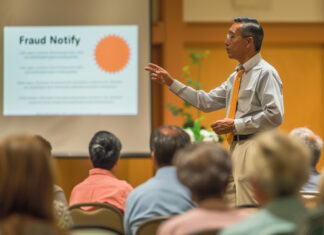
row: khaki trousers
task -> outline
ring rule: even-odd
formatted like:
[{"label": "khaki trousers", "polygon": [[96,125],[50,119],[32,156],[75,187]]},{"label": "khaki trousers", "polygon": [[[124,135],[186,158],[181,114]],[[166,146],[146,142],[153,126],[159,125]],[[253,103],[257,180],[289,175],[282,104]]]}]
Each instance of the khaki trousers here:
[{"label": "khaki trousers", "polygon": [[251,184],[249,180],[249,174],[251,170],[251,155],[249,154],[251,150],[251,146],[253,145],[254,141],[253,139],[248,139],[250,140],[236,141],[233,142],[230,147],[230,151],[232,154],[233,173],[233,177],[229,183],[225,197],[230,204],[238,206],[250,204],[257,204],[257,201],[255,199],[253,191]]}]

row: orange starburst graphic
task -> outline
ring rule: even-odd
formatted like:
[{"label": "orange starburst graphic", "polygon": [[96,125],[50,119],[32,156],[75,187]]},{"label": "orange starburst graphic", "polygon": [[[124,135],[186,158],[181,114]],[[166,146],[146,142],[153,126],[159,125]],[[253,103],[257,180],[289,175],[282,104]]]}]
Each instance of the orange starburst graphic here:
[{"label": "orange starburst graphic", "polygon": [[103,70],[107,72],[118,72],[124,68],[127,64],[129,60],[130,56],[130,50],[128,45],[126,41],[122,37],[115,35],[105,36],[102,40],[100,40],[96,47],[95,52],[95,59],[99,67]]}]

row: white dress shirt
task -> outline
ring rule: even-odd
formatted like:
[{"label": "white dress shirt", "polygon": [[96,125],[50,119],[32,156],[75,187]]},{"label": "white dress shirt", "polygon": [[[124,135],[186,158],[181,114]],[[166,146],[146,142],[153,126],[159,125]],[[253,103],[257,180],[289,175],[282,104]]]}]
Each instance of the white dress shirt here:
[{"label": "white dress shirt", "polygon": [[259,131],[271,129],[278,127],[283,122],[284,109],[282,87],[282,83],[278,74],[274,67],[262,59],[261,55],[258,53],[245,63],[236,67],[236,71],[231,74],[227,80],[218,87],[208,92],[191,88],[176,80],[172,84],[169,89],[178,96],[197,108],[205,112],[209,112],[221,109],[226,107],[226,117],[229,113],[229,107],[231,100],[235,78],[239,67],[243,66],[245,71],[242,76],[241,80],[236,113],[234,123],[235,127],[234,134],[244,135],[257,133]]}]

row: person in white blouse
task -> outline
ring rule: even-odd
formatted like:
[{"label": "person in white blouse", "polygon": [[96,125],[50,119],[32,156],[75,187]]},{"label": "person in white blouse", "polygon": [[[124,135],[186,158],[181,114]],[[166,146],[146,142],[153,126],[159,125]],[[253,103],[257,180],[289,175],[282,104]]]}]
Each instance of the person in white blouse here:
[{"label": "person in white blouse", "polygon": [[[152,80],[158,83],[168,86],[170,90],[182,99],[188,102],[197,108],[205,112],[215,111],[226,107],[226,117],[211,124],[211,128],[218,134],[223,134],[234,133],[234,140],[229,147],[232,153],[234,184],[230,184],[233,188],[228,190],[235,192],[235,205],[255,204],[256,203],[248,177],[250,156],[249,158],[249,147],[253,142],[253,136],[262,131],[277,128],[283,122],[284,109],[282,87],[282,82],[275,68],[268,63],[262,58],[260,53],[263,37],[263,29],[256,19],[245,17],[234,18],[232,24],[228,31],[225,43],[226,50],[229,58],[237,60],[239,63],[234,72],[230,75],[228,79],[219,86],[208,92],[201,90],[196,90],[183,84],[174,78],[163,68],[155,64],[151,63],[144,69],[151,72]],[[244,69],[240,84],[236,107],[235,118],[230,118],[229,113],[235,79],[239,69]]]}]

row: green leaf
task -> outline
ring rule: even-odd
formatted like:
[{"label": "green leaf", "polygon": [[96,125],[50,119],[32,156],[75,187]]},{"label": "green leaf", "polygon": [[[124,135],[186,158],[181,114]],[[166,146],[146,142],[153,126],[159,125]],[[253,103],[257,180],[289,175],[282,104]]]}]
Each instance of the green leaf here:
[{"label": "green leaf", "polygon": [[190,78],[187,78],[186,80],[186,84],[190,85],[194,84],[194,80]]},{"label": "green leaf", "polygon": [[202,86],[203,85],[199,82],[197,82],[190,78],[187,78],[186,80],[186,84],[191,85],[195,88],[198,89],[200,89]]},{"label": "green leaf", "polygon": [[171,107],[171,111],[174,116],[177,116],[179,114],[178,109],[177,107]]},{"label": "green leaf", "polygon": [[190,122],[194,120],[192,120],[192,115],[190,113],[184,112],[183,111],[182,116],[186,117],[185,118],[185,122],[189,122],[188,121]]},{"label": "green leaf", "polygon": [[183,124],[183,128],[188,128],[192,129],[193,125],[194,125],[192,120],[189,120]]},{"label": "green leaf", "polygon": [[208,57],[210,54],[210,50],[205,50],[204,53],[204,58]]},{"label": "green leaf", "polygon": [[193,52],[195,53],[190,53],[189,56],[191,59],[191,61],[192,65],[199,64],[200,60],[199,62],[200,55],[199,57],[199,53]]},{"label": "green leaf", "polygon": [[194,134],[195,138],[196,141],[200,141],[204,138],[203,137],[200,133],[200,121],[201,120],[197,119],[194,121],[194,125],[192,129],[192,130]]},{"label": "green leaf", "polygon": [[193,106],[189,103],[185,101],[184,103],[184,107],[187,108],[189,108]]},{"label": "green leaf", "polygon": [[169,104],[168,105],[167,103],[166,108],[169,109],[174,116],[178,116],[179,112],[181,112],[184,110],[181,108],[179,108],[175,106],[173,106]]},{"label": "green leaf", "polygon": [[183,67],[182,70],[182,71],[186,73],[190,73],[190,67],[191,66],[187,65]]},{"label": "green leaf", "polygon": [[194,86],[195,86],[196,89],[201,89],[202,85],[200,82],[195,82]]}]

